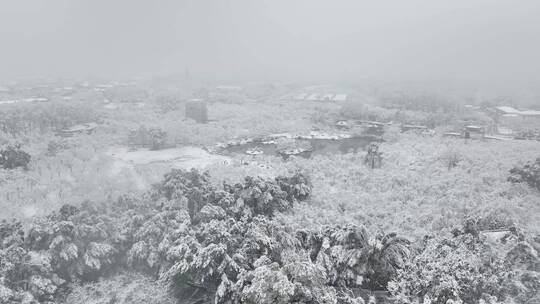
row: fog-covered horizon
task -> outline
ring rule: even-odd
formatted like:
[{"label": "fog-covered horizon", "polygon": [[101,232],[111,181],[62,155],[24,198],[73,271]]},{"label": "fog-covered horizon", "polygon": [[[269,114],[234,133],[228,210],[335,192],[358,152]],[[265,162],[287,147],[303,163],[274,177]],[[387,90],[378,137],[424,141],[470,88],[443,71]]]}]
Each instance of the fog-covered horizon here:
[{"label": "fog-covered horizon", "polygon": [[407,81],[433,81],[451,79],[464,82],[490,84],[494,86],[536,86],[540,80],[540,20],[540,2],[532,0],[513,1],[485,0],[431,1],[426,0],[392,1],[319,0],[155,1],[20,0],[16,1],[2,1],[0,12],[0,80],[28,77],[124,77],[181,74],[188,70],[193,77],[233,82],[251,80],[276,81],[353,81],[361,79]]}]

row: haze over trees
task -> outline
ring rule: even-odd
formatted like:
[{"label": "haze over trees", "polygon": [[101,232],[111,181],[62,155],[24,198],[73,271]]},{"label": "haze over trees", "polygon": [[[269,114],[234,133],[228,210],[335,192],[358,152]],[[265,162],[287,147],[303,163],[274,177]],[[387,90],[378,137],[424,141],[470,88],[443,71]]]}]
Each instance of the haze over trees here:
[{"label": "haze over trees", "polygon": [[407,1],[324,0],[148,1],[126,0],[23,0],[0,4],[0,304],[287,304],[540,304],[540,52],[540,4],[535,0],[505,1],[501,0]]}]

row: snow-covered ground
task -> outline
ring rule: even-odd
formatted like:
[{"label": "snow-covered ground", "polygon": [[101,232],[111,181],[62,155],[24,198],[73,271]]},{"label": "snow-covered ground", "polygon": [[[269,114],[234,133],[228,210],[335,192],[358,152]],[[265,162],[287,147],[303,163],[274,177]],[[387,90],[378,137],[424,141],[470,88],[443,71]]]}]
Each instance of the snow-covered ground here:
[{"label": "snow-covered ground", "polygon": [[189,169],[193,168],[202,169],[210,165],[218,163],[228,163],[230,159],[224,156],[212,154],[198,147],[187,147],[166,149],[157,151],[153,151],[146,149],[131,151],[125,147],[117,147],[109,150],[107,154],[115,159],[124,163],[135,165],[144,165],[154,163],[170,163],[172,167],[176,168]]}]

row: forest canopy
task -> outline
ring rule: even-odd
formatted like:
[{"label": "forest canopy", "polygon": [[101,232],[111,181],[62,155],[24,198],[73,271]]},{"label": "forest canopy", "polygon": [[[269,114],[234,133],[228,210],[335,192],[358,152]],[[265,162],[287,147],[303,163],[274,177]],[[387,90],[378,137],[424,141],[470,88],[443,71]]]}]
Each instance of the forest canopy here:
[{"label": "forest canopy", "polygon": [[497,303],[511,299],[523,304],[535,297],[536,284],[540,283],[537,271],[539,243],[514,226],[504,233],[505,250],[481,233],[491,225],[484,219],[470,218],[448,236],[428,237],[419,242],[412,242],[394,233],[371,235],[361,224],[329,225],[314,229],[296,229],[275,217],[279,213],[290,213],[294,205],[309,198],[313,184],[302,173],[271,179],[247,177],[241,183],[217,185],[211,183],[209,174],[197,171],[172,170],[143,197],[124,196],[108,204],[86,203],[80,206],[65,205],[50,215],[37,219],[28,227],[17,221],[3,221],[0,226],[0,277],[0,296],[3,303],[60,302],[67,297],[75,284],[84,284],[126,272],[137,272],[170,288],[171,295],[190,303],[365,303],[367,290],[385,292],[399,303],[410,303],[419,298],[437,303],[479,303]]}]

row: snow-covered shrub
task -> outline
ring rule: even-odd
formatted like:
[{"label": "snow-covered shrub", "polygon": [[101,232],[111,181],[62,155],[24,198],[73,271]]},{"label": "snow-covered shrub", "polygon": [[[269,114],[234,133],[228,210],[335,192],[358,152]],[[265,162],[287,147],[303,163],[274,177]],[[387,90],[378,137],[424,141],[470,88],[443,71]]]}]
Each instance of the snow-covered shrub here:
[{"label": "snow-covered shrub", "polygon": [[[470,220],[462,229],[455,230],[452,237],[433,237],[425,240],[424,248],[402,269],[398,271],[397,275],[387,286],[398,303],[414,303],[414,302],[439,304],[452,303],[526,303],[534,297],[540,285],[540,277],[534,266],[539,262],[536,251],[527,243],[522,240],[522,236],[512,229],[495,242],[483,233],[471,227]],[[520,265],[524,265],[524,270],[520,270]]]},{"label": "snow-covered shrub", "polygon": [[530,186],[539,190],[540,192],[540,157],[533,162],[529,162],[522,167],[515,167],[509,171],[511,175],[508,180],[512,182],[526,182]]},{"label": "snow-covered shrub", "polygon": [[20,167],[28,170],[28,164],[30,163],[31,157],[28,153],[16,146],[9,146],[4,149],[0,151],[0,166],[5,169],[14,169]]}]

